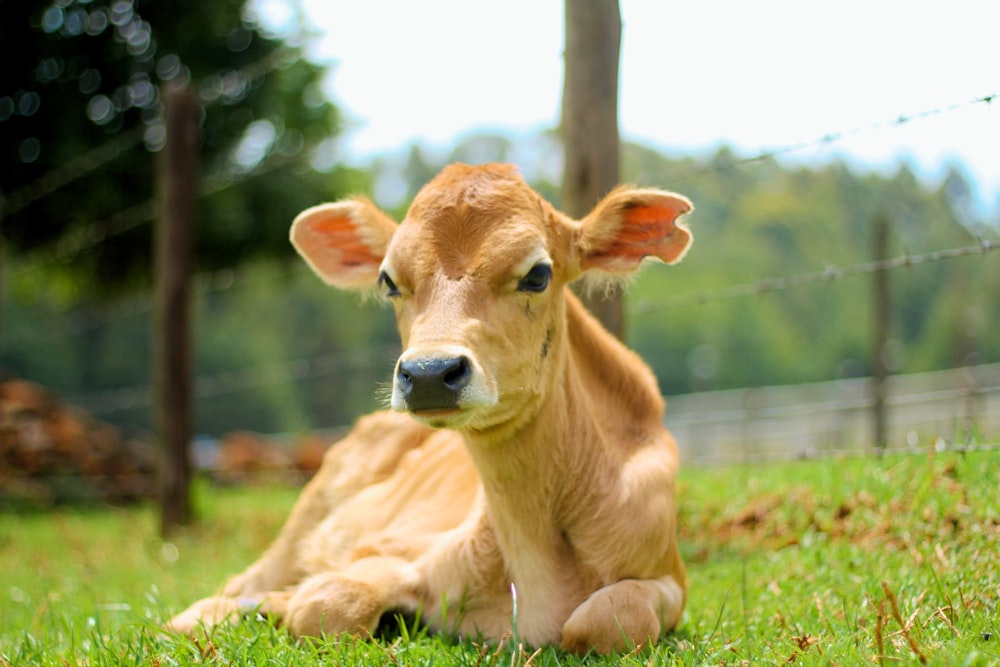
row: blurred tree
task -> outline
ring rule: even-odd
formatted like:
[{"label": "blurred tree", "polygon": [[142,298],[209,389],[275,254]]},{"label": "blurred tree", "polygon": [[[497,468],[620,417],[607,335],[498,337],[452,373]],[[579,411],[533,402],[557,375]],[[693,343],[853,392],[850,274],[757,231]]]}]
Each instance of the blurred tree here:
[{"label": "blurred tree", "polygon": [[[203,103],[202,189],[197,240],[197,262],[200,269],[226,268],[257,254],[291,255],[286,233],[290,220],[302,208],[359,186],[359,174],[335,169],[329,155],[339,124],[337,109],[318,90],[324,69],[301,59],[301,51],[270,34],[244,6],[244,0],[149,2],[138,0],[54,0],[47,2],[0,1],[0,57],[6,64],[0,73],[0,151],[3,236],[12,252],[52,255],[62,261],[45,268],[69,271],[77,292],[109,295],[149,283],[153,182],[152,155],[162,147],[164,133],[160,111],[161,86],[191,86]],[[333,175],[311,168],[318,163]]]},{"label": "blurred tree", "polygon": [[[723,148],[699,164],[686,159],[674,160],[643,147],[626,143],[623,154],[623,180],[674,189],[690,197],[697,208],[690,222],[696,242],[680,269],[666,272],[651,268],[631,288],[628,327],[630,342],[653,367],[666,394],[677,394],[695,390],[806,382],[867,374],[870,342],[869,278],[855,277],[738,299],[693,300],[683,305],[661,306],[674,297],[760,282],[768,279],[867,262],[870,258],[870,224],[876,212],[885,212],[892,221],[893,257],[975,244],[957,206],[967,189],[953,173],[936,193],[926,186],[904,165],[892,176],[853,173],[840,162],[814,169],[786,168],[769,159],[738,167],[731,150]],[[892,333],[899,356],[895,372],[916,372],[950,367],[958,363],[999,362],[1000,338],[990,333],[1000,322],[997,307],[1000,264],[992,257],[927,263],[893,275]],[[986,238],[996,237],[981,227]],[[700,363],[709,355],[713,364]]]}]

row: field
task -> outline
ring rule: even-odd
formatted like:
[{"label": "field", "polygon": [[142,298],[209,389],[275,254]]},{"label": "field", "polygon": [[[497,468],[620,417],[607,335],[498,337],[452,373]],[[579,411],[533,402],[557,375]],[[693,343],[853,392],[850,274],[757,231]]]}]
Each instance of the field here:
[{"label": "field", "polygon": [[537,651],[508,641],[496,647],[429,636],[409,624],[372,642],[339,636],[300,644],[262,619],[186,639],[159,632],[158,623],[193,600],[213,592],[227,574],[243,568],[270,542],[295,499],[295,490],[279,487],[231,488],[197,487],[203,522],[167,543],[158,538],[153,507],[9,511],[0,515],[0,665],[361,665],[512,665],[877,664],[1000,665],[1000,452],[986,451],[875,458],[831,459],[778,464],[684,469],[680,485],[682,541],[690,577],[690,597],[681,629],[654,646],[611,658],[569,656],[552,649]]}]

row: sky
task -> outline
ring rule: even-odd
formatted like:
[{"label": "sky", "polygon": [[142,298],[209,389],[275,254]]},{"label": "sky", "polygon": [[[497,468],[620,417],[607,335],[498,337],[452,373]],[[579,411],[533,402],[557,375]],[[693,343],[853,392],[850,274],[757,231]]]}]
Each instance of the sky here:
[{"label": "sky", "polygon": [[[860,171],[893,172],[903,159],[932,185],[955,160],[962,162],[977,189],[984,216],[1000,217],[1000,97],[993,104],[973,101],[1000,92],[995,11],[988,0],[840,0],[831,3],[800,0],[619,0],[623,25],[619,89],[619,120],[622,136],[676,154],[702,155],[727,144],[743,156],[804,144],[814,147],[784,154],[787,162],[818,163],[840,156]],[[331,66],[324,90],[351,120],[340,149],[346,160],[361,163],[374,154],[396,150],[416,140],[431,146],[446,146],[473,130],[488,129],[518,135],[558,126],[563,68],[563,2],[559,0],[257,0],[256,10],[265,22],[285,31],[299,19],[314,33],[306,43],[310,59]],[[824,136],[845,133],[842,140],[816,146]]]}]

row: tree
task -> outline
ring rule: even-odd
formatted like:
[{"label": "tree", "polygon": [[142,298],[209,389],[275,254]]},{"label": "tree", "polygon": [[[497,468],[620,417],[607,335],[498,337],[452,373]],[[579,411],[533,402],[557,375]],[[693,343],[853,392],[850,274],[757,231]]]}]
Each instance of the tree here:
[{"label": "tree", "polygon": [[92,288],[104,296],[149,283],[153,186],[152,155],[162,147],[164,132],[160,109],[162,86],[190,86],[202,100],[202,196],[200,200],[197,263],[202,270],[229,267],[257,254],[292,255],[287,240],[287,224],[300,209],[345,190],[349,172],[319,173],[308,165],[313,150],[328,144],[339,128],[337,110],[318,91],[323,69],[302,59],[299,50],[270,35],[244,8],[244,0],[149,2],[134,0],[56,0],[40,3],[0,0],[5,16],[0,25],[0,57],[7,64],[0,73],[0,160],[4,201],[3,237],[12,252],[53,255],[64,261],[47,268],[70,270],[82,292]]},{"label": "tree", "polygon": [[[4,165],[3,237],[18,252],[45,251],[72,262],[47,264],[44,275],[69,270],[81,295],[106,297],[151,282],[152,220],[155,211],[152,155],[179,134],[189,138],[180,151],[170,151],[185,197],[183,255],[188,256],[190,228],[197,229],[197,264],[200,269],[229,268],[256,254],[292,255],[287,236],[289,222],[300,209],[337,194],[337,180],[315,172],[305,158],[337,132],[337,112],[317,91],[322,69],[301,59],[298,50],[267,34],[244,9],[244,0],[145,2],[134,0],[54,0],[47,4],[7,3],[0,35],[0,55],[8,65],[0,76],[0,158]],[[191,435],[188,307],[189,264],[159,272],[172,308],[161,312],[161,321],[186,325],[157,338],[158,431],[166,455],[161,469],[164,531],[191,518],[187,448]],[[183,133],[163,112],[164,98],[187,100]],[[160,192],[168,210],[176,207],[182,197]],[[204,180],[195,181],[198,163],[204,165]],[[253,179],[266,171],[266,181]]]}]

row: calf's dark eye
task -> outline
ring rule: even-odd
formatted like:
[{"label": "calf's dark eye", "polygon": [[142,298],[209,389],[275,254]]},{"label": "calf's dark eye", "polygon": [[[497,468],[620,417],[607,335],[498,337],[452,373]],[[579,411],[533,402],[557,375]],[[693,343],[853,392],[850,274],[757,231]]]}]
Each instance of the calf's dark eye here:
[{"label": "calf's dark eye", "polygon": [[378,280],[378,285],[385,288],[387,296],[392,297],[399,296],[400,292],[395,284],[383,270],[379,275]]},{"label": "calf's dark eye", "polygon": [[552,275],[552,268],[550,264],[540,263],[533,266],[529,272],[520,280],[517,289],[524,292],[540,292],[545,290],[549,283]]}]

